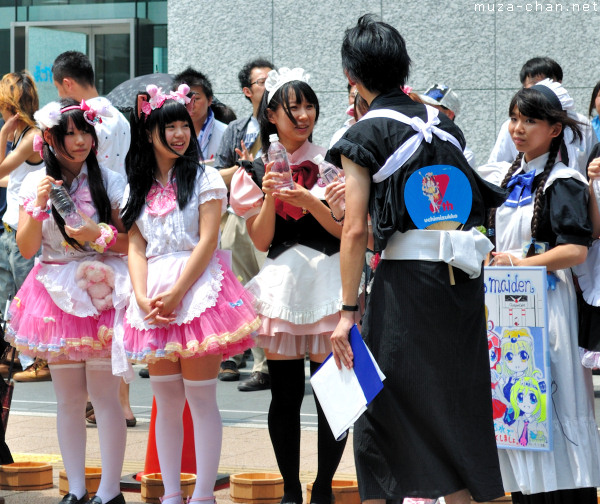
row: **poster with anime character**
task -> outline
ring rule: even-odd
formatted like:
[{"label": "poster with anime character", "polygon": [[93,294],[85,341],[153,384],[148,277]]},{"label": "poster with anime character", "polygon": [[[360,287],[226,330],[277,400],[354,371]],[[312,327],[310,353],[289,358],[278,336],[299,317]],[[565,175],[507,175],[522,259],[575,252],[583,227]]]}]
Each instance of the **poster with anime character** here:
[{"label": "poster with anime character", "polygon": [[489,352],[494,423],[498,448],[548,451],[552,449],[551,425],[552,415],[551,382],[547,327],[547,275],[545,267],[485,267],[484,278],[488,348]]}]

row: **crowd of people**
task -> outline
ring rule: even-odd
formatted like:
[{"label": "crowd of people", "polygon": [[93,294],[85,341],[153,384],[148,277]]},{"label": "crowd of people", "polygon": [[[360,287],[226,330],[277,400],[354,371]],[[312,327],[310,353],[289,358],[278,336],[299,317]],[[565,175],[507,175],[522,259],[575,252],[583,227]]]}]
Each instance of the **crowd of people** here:
[{"label": "crowd of people", "polygon": [[[95,90],[93,68],[85,55],[70,50],[57,57],[51,70],[60,99],[39,107],[35,84],[27,71],[6,74],[0,82],[0,176],[7,191],[0,254],[0,306],[7,304],[4,367],[17,349],[24,379],[52,379],[57,401],[57,435],[69,485],[64,504],[124,504],[119,486],[128,426],[136,424],[128,402],[133,363],[145,364],[156,402],[156,445],[164,486],[163,504],[183,503],[180,481],[184,406],[188,402],[194,430],[197,480],[189,502],[211,502],[221,451],[222,425],[216,398],[217,381],[238,381],[249,348],[254,361],[251,377],[237,385],[240,391],[272,390],[267,426],[284,485],[282,504],[303,504],[300,461],[300,409],[304,397],[306,356],[313,375],[331,352],[338,368],[353,369],[353,352],[348,336],[355,323],[386,378],[384,388],[354,425],[354,452],[361,502],[433,503],[442,496],[448,504],[493,500],[509,491],[515,504],[594,504],[600,480],[600,437],[594,414],[591,368],[600,368],[600,261],[597,248],[600,218],[595,186],[600,185],[600,124],[575,112],[558,63],[545,56],[526,61],[519,77],[523,86],[512,98],[489,161],[479,166],[454,120],[461,110],[457,92],[440,82],[418,94],[407,86],[411,61],[403,38],[395,28],[367,14],[346,31],[341,50],[349,97],[348,119],[326,149],[311,142],[320,102],[304,69],[279,67],[262,58],[247,62],[238,75],[243,95],[252,103],[252,115],[237,119],[215,99],[209,78],[191,67],[175,76],[170,90],[151,85],[130,98],[133,110],[129,121]],[[551,367],[552,449],[545,451],[497,449],[494,428],[482,266],[545,266],[554,281],[548,291],[548,335]],[[424,228],[412,212],[408,190],[413,173],[441,164],[459,174],[472,203],[461,224]],[[346,446],[347,434],[335,439],[317,397],[318,463],[310,504],[333,503],[332,480]],[[85,419],[98,425],[102,464],[100,487],[90,500],[85,485]],[[267,153],[276,141],[285,148],[291,172],[281,173]],[[318,165],[323,156],[343,171],[335,181],[326,184]],[[589,112],[600,109],[600,82],[593,90]],[[10,449],[0,440],[0,464],[11,463]]]}]

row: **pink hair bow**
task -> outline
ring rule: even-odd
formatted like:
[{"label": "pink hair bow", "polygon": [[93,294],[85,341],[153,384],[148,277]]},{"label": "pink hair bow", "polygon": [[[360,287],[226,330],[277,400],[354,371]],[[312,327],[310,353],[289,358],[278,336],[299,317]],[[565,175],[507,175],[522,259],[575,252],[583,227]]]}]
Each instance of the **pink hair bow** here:
[{"label": "pink hair bow", "polygon": [[148,85],[146,89],[150,97],[149,103],[151,106],[151,110],[162,107],[162,106],[167,98],[167,95],[162,92],[162,88],[158,87],[155,85]]},{"label": "pink hair bow", "polygon": [[44,142],[43,138],[40,135],[36,134],[33,139],[33,148],[34,152],[38,152],[41,156],[43,152],[43,148]]},{"label": "pink hair bow", "polygon": [[190,103],[191,99],[187,96],[190,91],[189,85],[185,84],[181,84],[176,91],[171,91],[171,97],[180,103],[184,105]]},{"label": "pink hair bow", "polygon": [[83,98],[79,106],[83,113],[84,118],[90,125],[95,126],[95,124],[102,124],[102,119],[98,111],[92,108],[86,103]]}]

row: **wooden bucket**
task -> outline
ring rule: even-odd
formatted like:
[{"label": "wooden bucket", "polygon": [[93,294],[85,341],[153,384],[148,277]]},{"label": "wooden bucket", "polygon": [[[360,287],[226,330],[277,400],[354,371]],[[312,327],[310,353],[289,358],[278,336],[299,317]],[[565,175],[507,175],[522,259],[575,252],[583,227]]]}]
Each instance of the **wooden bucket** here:
[{"label": "wooden bucket", "polygon": [[[85,484],[90,500],[95,495],[98,489],[100,482],[102,471],[100,467],[85,467]],[[66,495],[69,491],[69,485],[65,469],[59,472],[59,491],[60,495]]]},{"label": "wooden bucket", "polygon": [[[358,491],[358,484],[356,480],[338,480],[334,479],[332,482],[332,488],[335,504],[360,504],[360,497]],[[309,483],[307,486],[307,494],[306,501],[310,503],[313,483]]]},{"label": "wooden bucket", "polygon": [[236,503],[263,504],[278,504],[283,496],[283,479],[279,473],[242,473],[230,476],[230,496],[232,501]]},{"label": "wooden bucket", "polygon": [[[151,473],[142,476],[141,487],[141,500],[146,503],[159,504],[160,502],[159,498],[164,495],[164,488],[162,480],[161,473]],[[196,475],[188,473],[181,473],[181,486],[182,496],[184,500],[192,496],[196,481]]]},{"label": "wooden bucket", "polygon": [[52,466],[44,462],[17,462],[15,463],[0,466],[0,489],[17,491],[40,490],[51,488],[53,487]]}]

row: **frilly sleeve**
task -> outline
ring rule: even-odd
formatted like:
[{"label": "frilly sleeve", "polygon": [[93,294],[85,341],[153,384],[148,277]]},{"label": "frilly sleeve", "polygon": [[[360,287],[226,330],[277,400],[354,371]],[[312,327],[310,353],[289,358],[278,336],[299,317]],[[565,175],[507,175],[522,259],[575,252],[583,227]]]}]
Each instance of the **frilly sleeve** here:
[{"label": "frilly sleeve", "polygon": [[210,200],[216,199],[221,201],[221,211],[222,215],[226,211],[227,205],[227,188],[218,170],[210,166],[206,165],[203,170],[198,170],[195,189],[198,205],[200,205]]},{"label": "frilly sleeve", "polygon": [[245,219],[247,219],[258,214],[262,206],[264,195],[262,191],[253,180],[250,174],[241,166],[233,175],[230,186],[230,204],[235,214]]}]

